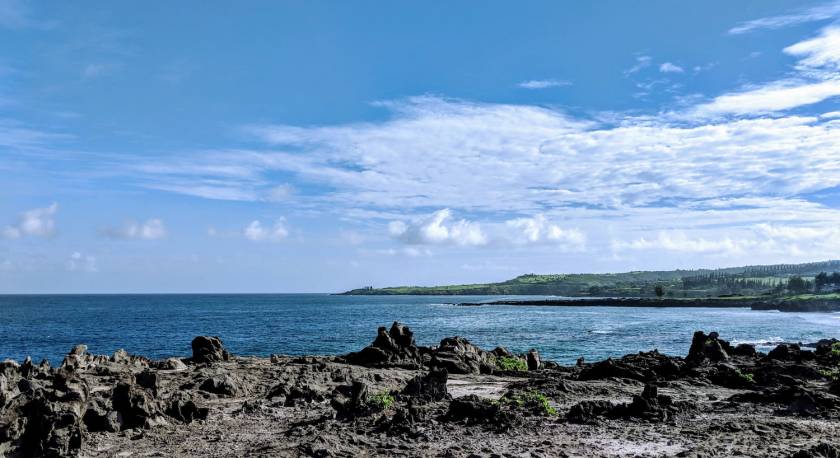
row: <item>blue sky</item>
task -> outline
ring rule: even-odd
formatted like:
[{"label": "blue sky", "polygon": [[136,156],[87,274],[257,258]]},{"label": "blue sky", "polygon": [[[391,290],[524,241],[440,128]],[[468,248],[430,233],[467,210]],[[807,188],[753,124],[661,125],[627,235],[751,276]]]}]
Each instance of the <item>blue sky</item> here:
[{"label": "blue sky", "polygon": [[527,272],[594,272],[722,266],[840,258],[840,72],[840,2],[500,2],[249,2],[247,7],[220,2],[137,4],[0,1],[0,292],[332,292],[366,285],[431,284],[501,280]]}]

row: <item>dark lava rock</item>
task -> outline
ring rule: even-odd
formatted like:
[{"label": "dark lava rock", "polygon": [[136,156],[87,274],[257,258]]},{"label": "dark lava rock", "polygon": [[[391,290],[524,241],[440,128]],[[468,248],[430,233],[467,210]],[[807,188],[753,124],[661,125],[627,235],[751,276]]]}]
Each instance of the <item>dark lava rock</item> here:
[{"label": "dark lava rock", "polygon": [[776,410],[778,414],[788,415],[813,416],[840,407],[840,398],[829,394],[804,388],[795,384],[768,389],[758,392],[741,393],[731,396],[729,400],[735,402],[744,402],[760,404],[775,404],[783,408]]},{"label": "dark lava rock", "polygon": [[801,450],[793,454],[790,458],[840,458],[840,448],[834,445],[827,443],[821,443],[806,450]]},{"label": "dark lava rock", "polygon": [[733,350],[733,354],[737,356],[750,357],[756,357],[757,353],[754,346],[746,343],[742,343],[737,345]]},{"label": "dark lava rock", "polygon": [[67,403],[51,401],[42,391],[21,409],[25,419],[25,428],[20,438],[20,448],[25,455],[51,457],[76,456],[80,452],[82,445],[82,424],[81,405],[77,403]]},{"label": "dark lava rock", "polygon": [[230,375],[225,374],[223,375],[216,375],[204,380],[199,387],[200,390],[210,393],[226,396],[235,396],[241,393],[241,389],[237,381]]},{"label": "dark lava rock", "polygon": [[170,401],[165,411],[167,415],[175,419],[184,423],[190,423],[197,420],[203,420],[207,418],[209,411],[209,409],[205,407],[198,407],[194,401],[183,396],[180,396]]},{"label": "dark lava rock", "polygon": [[801,351],[799,346],[795,344],[781,344],[772,350],[767,354],[767,358],[770,359],[784,361],[789,361],[798,360],[800,356]]},{"label": "dark lava rock", "polygon": [[427,375],[419,375],[409,381],[405,388],[403,389],[402,394],[424,402],[429,402],[442,401],[450,398],[446,385],[448,378],[448,372],[444,369],[432,369]]},{"label": "dark lava rock", "polygon": [[120,432],[123,422],[122,416],[118,411],[112,410],[110,403],[105,398],[97,398],[90,401],[84,414],[83,419],[88,431],[95,432],[99,431],[114,432]]},{"label": "dark lava rock", "polygon": [[218,337],[208,336],[197,336],[191,343],[193,355],[191,361],[194,363],[210,363],[220,361],[227,361],[231,358],[229,352],[224,348],[222,340]]},{"label": "dark lava rock", "polygon": [[513,416],[510,412],[502,411],[499,404],[479,397],[475,395],[462,396],[451,401],[449,408],[443,419],[447,421],[460,421],[466,424],[489,424],[501,429],[507,429],[513,424],[514,420]]},{"label": "dark lava rock", "polygon": [[654,350],[650,352],[641,352],[635,355],[627,355],[618,360],[610,358],[583,368],[578,376],[578,380],[596,380],[614,377],[631,379],[646,382],[661,379],[671,379],[677,377],[681,372],[684,363],[678,359],[664,355]]},{"label": "dark lava rock", "polygon": [[656,386],[647,384],[640,395],[634,395],[632,402],[628,404],[616,404],[606,401],[584,401],[573,406],[567,415],[567,420],[574,423],[595,423],[599,416],[613,419],[629,419],[634,418],[657,422],[666,421],[674,415],[696,409],[695,404],[688,402],[675,402],[668,396],[659,394]]},{"label": "dark lava rock", "polygon": [[394,321],[389,332],[385,327],[379,327],[377,336],[372,344],[358,352],[351,353],[345,356],[346,361],[351,364],[369,367],[397,367],[415,369],[423,367],[423,360],[420,348],[416,346],[412,331],[406,326]]},{"label": "dark lava rock", "polygon": [[693,336],[692,343],[689,350],[686,361],[694,365],[701,364],[708,361],[717,362],[727,361],[729,358],[729,354],[735,351],[727,341],[720,339],[717,332],[712,332],[707,335],[702,331],[696,331]]},{"label": "dark lava rock", "polygon": [[490,353],[485,351],[474,345],[464,338],[456,336],[442,339],[438,348],[433,352],[430,367],[446,369],[448,373],[459,374],[468,374],[491,373],[495,368],[495,356]]},{"label": "dark lava rock", "polygon": [[126,383],[120,383],[114,389],[112,395],[112,406],[114,410],[120,413],[123,419],[123,429],[132,428],[147,428],[152,426],[154,418],[157,416],[157,406],[155,402],[148,392],[138,385]]},{"label": "dark lava rock", "polygon": [[566,417],[568,422],[585,424],[588,423],[595,423],[599,417],[605,416],[615,408],[617,405],[609,401],[597,400],[591,400],[587,401],[582,401],[572,406]]},{"label": "dark lava rock", "polygon": [[159,387],[159,378],[156,371],[152,371],[147,369],[139,373],[135,374],[135,382],[142,387],[151,391],[154,396],[157,396],[158,391]]},{"label": "dark lava rock", "polygon": [[541,365],[541,362],[539,354],[536,349],[531,349],[527,354],[526,359],[528,367],[528,370],[532,371],[540,369]]}]

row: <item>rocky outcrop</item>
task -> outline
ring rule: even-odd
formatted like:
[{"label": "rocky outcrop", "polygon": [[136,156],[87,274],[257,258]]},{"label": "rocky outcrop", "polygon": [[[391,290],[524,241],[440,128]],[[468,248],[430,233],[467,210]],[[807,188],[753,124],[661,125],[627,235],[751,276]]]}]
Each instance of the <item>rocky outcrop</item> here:
[{"label": "rocky outcrop", "polygon": [[689,364],[698,365],[710,362],[715,363],[728,361],[731,353],[735,351],[727,341],[720,339],[717,332],[712,332],[707,335],[702,331],[696,331],[693,336],[692,342],[686,360]]},{"label": "rocky outcrop", "polygon": [[407,326],[394,322],[389,330],[384,327],[378,329],[377,337],[372,344],[358,352],[348,354],[344,357],[349,363],[369,367],[394,367],[416,369],[423,367],[424,362],[423,351],[415,344],[413,333]]},{"label": "rocky outcrop", "polygon": [[412,379],[408,383],[401,393],[402,394],[420,402],[433,402],[446,400],[450,398],[447,388],[448,372],[444,369],[433,369],[424,375],[419,375]]},{"label": "rocky outcrop", "polygon": [[492,353],[484,351],[471,343],[467,339],[458,336],[443,339],[438,347],[433,351],[430,363],[430,367],[444,369],[449,373],[456,374],[467,374],[490,373],[495,370],[495,357]]},{"label": "rocky outcrop", "polygon": [[624,404],[616,404],[606,401],[583,401],[573,406],[567,414],[567,420],[573,423],[596,423],[600,418],[619,419],[640,419],[655,422],[666,421],[674,415],[690,411],[696,408],[694,404],[686,402],[674,402],[671,397],[659,394],[656,385],[646,385],[640,395],[634,395],[632,402]]},{"label": "rocky outcrop", "polygon": [[196,363],[210,363],[230,360],[230,353],[225,349],[222,341],[219,337],[207,336],[198,336],[191,342],[192,352],[191,362]]}]

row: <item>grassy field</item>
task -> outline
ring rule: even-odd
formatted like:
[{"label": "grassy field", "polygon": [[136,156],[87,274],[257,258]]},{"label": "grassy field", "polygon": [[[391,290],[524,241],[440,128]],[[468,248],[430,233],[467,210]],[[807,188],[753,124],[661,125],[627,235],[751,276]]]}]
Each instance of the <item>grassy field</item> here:
[{"label": "grassy field", "polygon": [[464,284],[437,286],[404,286],[377,288],[362,288],[349,291],[343,294],[358,295],[554,295],[576,297],[654,297],[659,288],[667,298],[691,298],[736,296],[787,295],[791,293],[779,289],[779,285],[785,286],[791,276],[795,275],[811,282],[818,272],[840,271],[840,261],[827,261],[818,263],[760,266],[750,266],[714,269],[659,271],[635,271],[620,273],[590,274],[526,274],[503,282],[479,284]]}]

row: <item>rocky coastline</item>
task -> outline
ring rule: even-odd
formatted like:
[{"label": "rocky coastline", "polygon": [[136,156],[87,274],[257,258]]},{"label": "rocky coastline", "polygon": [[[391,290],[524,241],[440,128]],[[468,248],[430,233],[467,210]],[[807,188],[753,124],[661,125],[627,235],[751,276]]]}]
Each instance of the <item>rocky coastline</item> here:
[{"label": "rocky coastline", "polygon": [[73,347],[59,367],[27,360],[0,362],[0,456],[338,456],[543,457],[658,456],[698,457],[733,456],[814,458],[840,456],[840,342],[831,338],[805,346],[783,343],[765,355],[746,343],[733,346],[716,333],[695,332],[685,357],[645,352],[590,363],[582,358],[571,367],[544,360],[535,349],[518,355],[503,348],[481,349],[462,337],[449,337],[432,347],[418,346],[410,328],[395,322],[390,328],[381,327],[371,345],[347,355],[300,357],[277,355],[265,358],[230,355],[219,337],[200,336],[193,339],[191,357],[153,360],[119,351],[110,356],[89,354],[84,344]]},{"label": "rocky coastline", "polygon": [[642,307],[661,308],[665,307],[694,308],[706,307],[713,308],[750,308],[754,310],[773,310],[785,312],[840,312],[840,299],[822,299],[817,296],[813,298],[792,300],[784,298],[768,298],[736,297],[705,298],[669,298],[625,297],[590,298],[525,299],[509,299],[481,302],[464,302],[453,304],[459,306],[482,306],[495,305],[565,307],[588,306],[615,307]]}]

